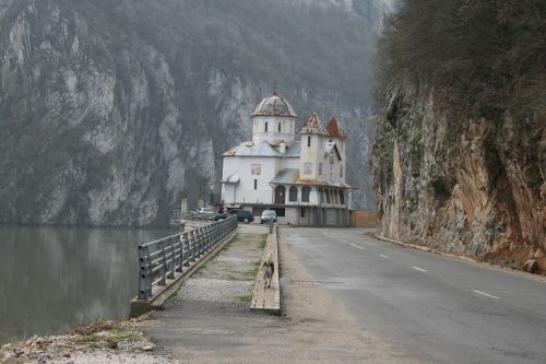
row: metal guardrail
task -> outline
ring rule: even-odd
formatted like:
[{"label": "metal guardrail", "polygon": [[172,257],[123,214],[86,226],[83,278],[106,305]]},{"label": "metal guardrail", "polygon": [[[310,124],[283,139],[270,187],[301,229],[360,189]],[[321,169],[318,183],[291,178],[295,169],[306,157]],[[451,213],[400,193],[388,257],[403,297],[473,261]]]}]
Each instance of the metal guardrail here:
[{"label": "metal guardrail", "polygon": [[185,268],[188,268],[202,256],[221,242],[231,233],[237,229],[237,220],[234,216],[223,221],[212,223],[190,231],[177,234],[143,244],[138,246],[140,270],[138,300],[147,300],[152,297],[152,288],[157,285],[162,286],[167,286],[167,279],[175,279],[175,272],[184,272]]}]

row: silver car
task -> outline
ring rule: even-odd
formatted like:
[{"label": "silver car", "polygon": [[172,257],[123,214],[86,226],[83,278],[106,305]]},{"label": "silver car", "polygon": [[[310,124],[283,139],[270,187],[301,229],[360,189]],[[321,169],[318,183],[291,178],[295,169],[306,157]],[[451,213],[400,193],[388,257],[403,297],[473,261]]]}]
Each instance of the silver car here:
[{"label": "silver car", "polygon": [[272,210],[266,210],[262,212],[261,219],[261,224],[268,223],[271,221],[274,223],[278,222],[277,221],[277,215],[276,211]]}]

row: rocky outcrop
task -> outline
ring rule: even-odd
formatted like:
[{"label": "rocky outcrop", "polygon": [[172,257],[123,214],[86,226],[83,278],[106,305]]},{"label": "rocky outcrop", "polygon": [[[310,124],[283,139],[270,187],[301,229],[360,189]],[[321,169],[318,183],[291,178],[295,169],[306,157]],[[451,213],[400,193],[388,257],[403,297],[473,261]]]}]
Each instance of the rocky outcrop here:
[{"label": "rocky outcrop", "polygon": [[105,225],[141,225],[168,221],[169,211],[177,207],[182,196],[189,196],[191,205],[212,184],[219,190],[220,156],[228,147],[248,138],[250,113],[260,98],[271,92],[275,84],[292,102],[301,116],[316,111],[326,114],[337,113],[350,133],[350,181],[361,190],[358,200],[364,206],[372,203],[367,167],[373,127],[363,122],[368,115],[367,89],[372,77],[371,63],[377,26],[351,8],[324,0],[326,7],[300,1],[207,2],[166,1],[0,0],[0,197],[0,223],[53,223]]},{"label": "rocky outcrop", "polygon": [[409,82],[400,82],[390,95],[386,113],[380,124],[374,151],[375,182],[381,218],[379,233],[390,238],[433,247],[443,251],[470,256],[510,267],[546,270],[546,123],[543,114],[523,119],[514,116],[509,110],[496,119],[472,118],[472,112],[455,112],[453,106],[446,101],[441,92]]}]

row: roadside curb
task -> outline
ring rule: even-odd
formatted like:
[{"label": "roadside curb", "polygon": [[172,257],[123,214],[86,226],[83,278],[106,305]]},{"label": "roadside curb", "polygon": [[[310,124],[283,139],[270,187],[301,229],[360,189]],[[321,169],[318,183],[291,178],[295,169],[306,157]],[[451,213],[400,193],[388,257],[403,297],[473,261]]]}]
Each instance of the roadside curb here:
[{"label": "roadside curb", "polygon": [[137,296],[130,301],[130,317],[133,318],[138,317],[150,311],[162,309],[166,301],[179,290],[183,283],[211,259],[217,255],[220,251],[224,249],[226,245],[233,241],[239,231],[237,229],[213,249],[208,252],[198,261],[194,264],[186,271],[182,273],[175,273],[175,277],[173,281],[168,283],[165,287],[159,287],[159,291],[155,292],[152,299],[148,301],[140,301]]},{"label": "roadside curb", "polygon": [[405,248],[409,248],[454,259],[485,266],[499,270],[509,272],[527,277],[546,284],[546,277],[539,275],[530,273],[520,270],[505,267],[474,258],[448,253],[429,247],[412,244],[384,237],[380,235],[372,233],[364,233],[364,235],[372,236],[377,239],[397,245]]},{"label": "roadside curb", "polygon": [[[280,315],[281,313],[280,295],[279,266],[278,241],[278,225],[276,224],[273,229],[272,233],[268,234],[267,241],[257,274],[254,286],[252,293],[252,297],[250,305],[250,309],[254,311],[262,311]],[[265,288],[264,273],[262,268],[265,258],[270,252],[271,254],[274,265],[274,271],[271,283],[271,288]]]}]

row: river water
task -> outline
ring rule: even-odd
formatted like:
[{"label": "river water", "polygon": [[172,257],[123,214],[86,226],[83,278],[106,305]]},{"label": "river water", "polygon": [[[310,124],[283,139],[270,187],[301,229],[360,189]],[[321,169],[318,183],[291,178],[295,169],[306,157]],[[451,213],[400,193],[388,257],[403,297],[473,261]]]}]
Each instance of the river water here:
[{"label": "river water", "polygon": [[33,335],[49,335],[63,333],[73,328],[100,319],[123,319],[129,316],[129,301],[136,295],[138,284],[138,271],[137,244],[158,238],[173,233],[173,229],[132,229],[0,226],[0,342],[29,337]]}]

